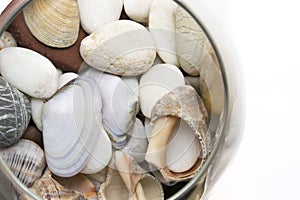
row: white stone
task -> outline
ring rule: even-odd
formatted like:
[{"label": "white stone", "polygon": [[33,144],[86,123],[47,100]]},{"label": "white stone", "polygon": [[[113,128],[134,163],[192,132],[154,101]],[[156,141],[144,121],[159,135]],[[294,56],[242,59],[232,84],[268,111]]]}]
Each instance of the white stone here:
[{"label": "white stone", "polygon": [[31,101],[31,106],[32,118],[37,128],[38,128],[41,132],[43,127],[42,124],[42,115],[43,105],[45,104],[46,100],[34,98],[32,98]]},{"label": "white stone", "polygon": [[81,26],[89,34],[93,32],[98,28],[108,22],[115,21],[119,19],[122,11],[123,5],[123,0],[115,0],[111,1],[107,0],[77,0],[80,13]]},{"label": "white stone", "polygon": [[57,71],[54,65],[45,57],[40,54],[28,49],[17,47],[7,47],[0,51],[0,70],[1,74],[8,82],[21,91],[27,94],[32,97],[39,98],[50,98],[57,91],[58,85],[58,76]]},{"label": "white stone", "polygon": [[165,63],[171,64],[179,66],[177,57],[176,52],[176,43],[175,20],[175,16],[177,5],[174,1],[170,0],[153,0],[150,10],[149,19],[149,29],[155,41],[157,48],[158,54]]},{"label": "white stone", "polygon": [[129,18],[130,18],[135,21],[145,23],[149,22],[148,21],[150,8],[152,3],[152,0],[124,0],[124,7],[125,11]]},{"label": "white stone", "polygon": [[6,31],[4,31],[0,38],[0,50],[7,47],[15,47],[17,46],[17,42],[16,41],[12,35],[12,34]]},{"label": "white stone", "polygon": [[184,76],[180,70],[176,66],[168,64],[158,64],[154,66],[141,77],[140,84],[140,105],[142,113],[147,117],[151,119],[151,112],[156,102],[162,97],[169,92],[177,87],[185,84]]},{"label": "white stone", "polygon": [[195,164],[199,157],[201,150],[200,144],[199,141],[195,135],[194,132],[188,125],[185,121],[181,120],[181,122],[176,125],[173,130],[170,138],[169,141],[166,152],[166,160],[168,168],[173,172],[178,173],[184,172],[190,169]]},{"label": "white stone", "polygon": [[137,23],[130,20],[120,20],[108,23],[98,29],[89,36],[82,40],[80,50],[81,55],[85,62],[92,67],[113,74],[123,76],[137,76],[144,73],[146,71],[152,66],[156,55],[156,48],[151,35],[145,27]]}]

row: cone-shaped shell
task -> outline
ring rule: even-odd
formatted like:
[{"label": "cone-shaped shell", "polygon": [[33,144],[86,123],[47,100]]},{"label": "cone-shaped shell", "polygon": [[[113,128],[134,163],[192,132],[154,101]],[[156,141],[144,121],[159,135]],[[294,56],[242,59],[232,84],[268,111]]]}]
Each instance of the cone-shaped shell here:
[{"label": "cone-shaped shell", "polygon": [[76,0],[35,0],[24,9],[24,16],[26,24],[33,35],[41,42],[47,45],[52,47],[63,48],[68,47],[74,44],[77,40],[79,32],[79,26],[80,22],[79,18],[79,11],[78,6]]},{"label": "cone-shaped shell", "polygon": [[0,155],[1,157],[7,165],[10,170],[16,175],[19,180],[27,186],[31,186],[35,180],[41,177],[42,173],[46,166],[46,163],[44,153],[40,146],[33,142],[29,140],[24,139],[20,139],[17,143],[12,146],[8,147],[9,148],[0,149]]},{"label": "cone-shaped shell", "polygon": [[101,185],[100,191],[101,195],[104,200],[113,200],[115,199],[126,200],[131,198],[136,199],[144,199],[140,196],[142,196],[146,199],[156,200],[160,200],[164,199],[164,195],[163,191],[162,186],[154,177],[149,174],[144,170],[134,161],[132,157],[125,153],[118,151],[114,155],[114,159],[111,163],[108,172],[106,182]]}]

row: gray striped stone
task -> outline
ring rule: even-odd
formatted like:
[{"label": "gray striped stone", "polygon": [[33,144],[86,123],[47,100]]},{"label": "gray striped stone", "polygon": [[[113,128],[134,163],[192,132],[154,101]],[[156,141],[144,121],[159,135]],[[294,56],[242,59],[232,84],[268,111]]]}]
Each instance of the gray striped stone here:
[{"label": "gray striped stone", "polygon": [[31,105],[29,99],[22,93],[15,88],[10,85],[3,77],[0,77],[0,147],[5,147],[13,144],[17,142],[21,137],[25,131],[29,123],[31,115]]}]

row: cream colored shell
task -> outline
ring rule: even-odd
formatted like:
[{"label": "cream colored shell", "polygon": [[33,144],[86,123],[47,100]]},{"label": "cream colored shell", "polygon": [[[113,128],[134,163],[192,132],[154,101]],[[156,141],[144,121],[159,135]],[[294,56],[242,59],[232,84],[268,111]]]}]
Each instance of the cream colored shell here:
[{"label": "cream colored shell", "polygon": [[24,9],[24,16],[26,24],[33,35],[41,42],[49,46],[59,48],[63,48],[68,47],[74,44],[77,40],[79,32],[80,19],[79,14],[78,6],[76,0],[35,0]]}]

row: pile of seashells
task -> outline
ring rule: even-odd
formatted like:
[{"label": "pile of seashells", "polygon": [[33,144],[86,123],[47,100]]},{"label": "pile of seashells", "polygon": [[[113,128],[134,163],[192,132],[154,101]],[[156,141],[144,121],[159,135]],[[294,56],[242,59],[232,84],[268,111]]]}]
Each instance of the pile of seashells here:
[{"label": "pile of seashells", "polygon": [[112,1],[100,0],[33,0],[15,19],[0,38],[0,156],[15,175],[34,193],[44,199],[162,199],[166,198],[164,191],[170,185],[190,180],[201,167],[212,148],[215,127],[224,107],[224,90],[217,57],[211,44],[201,27],[184,9],[171,0],[116,0]]}]

